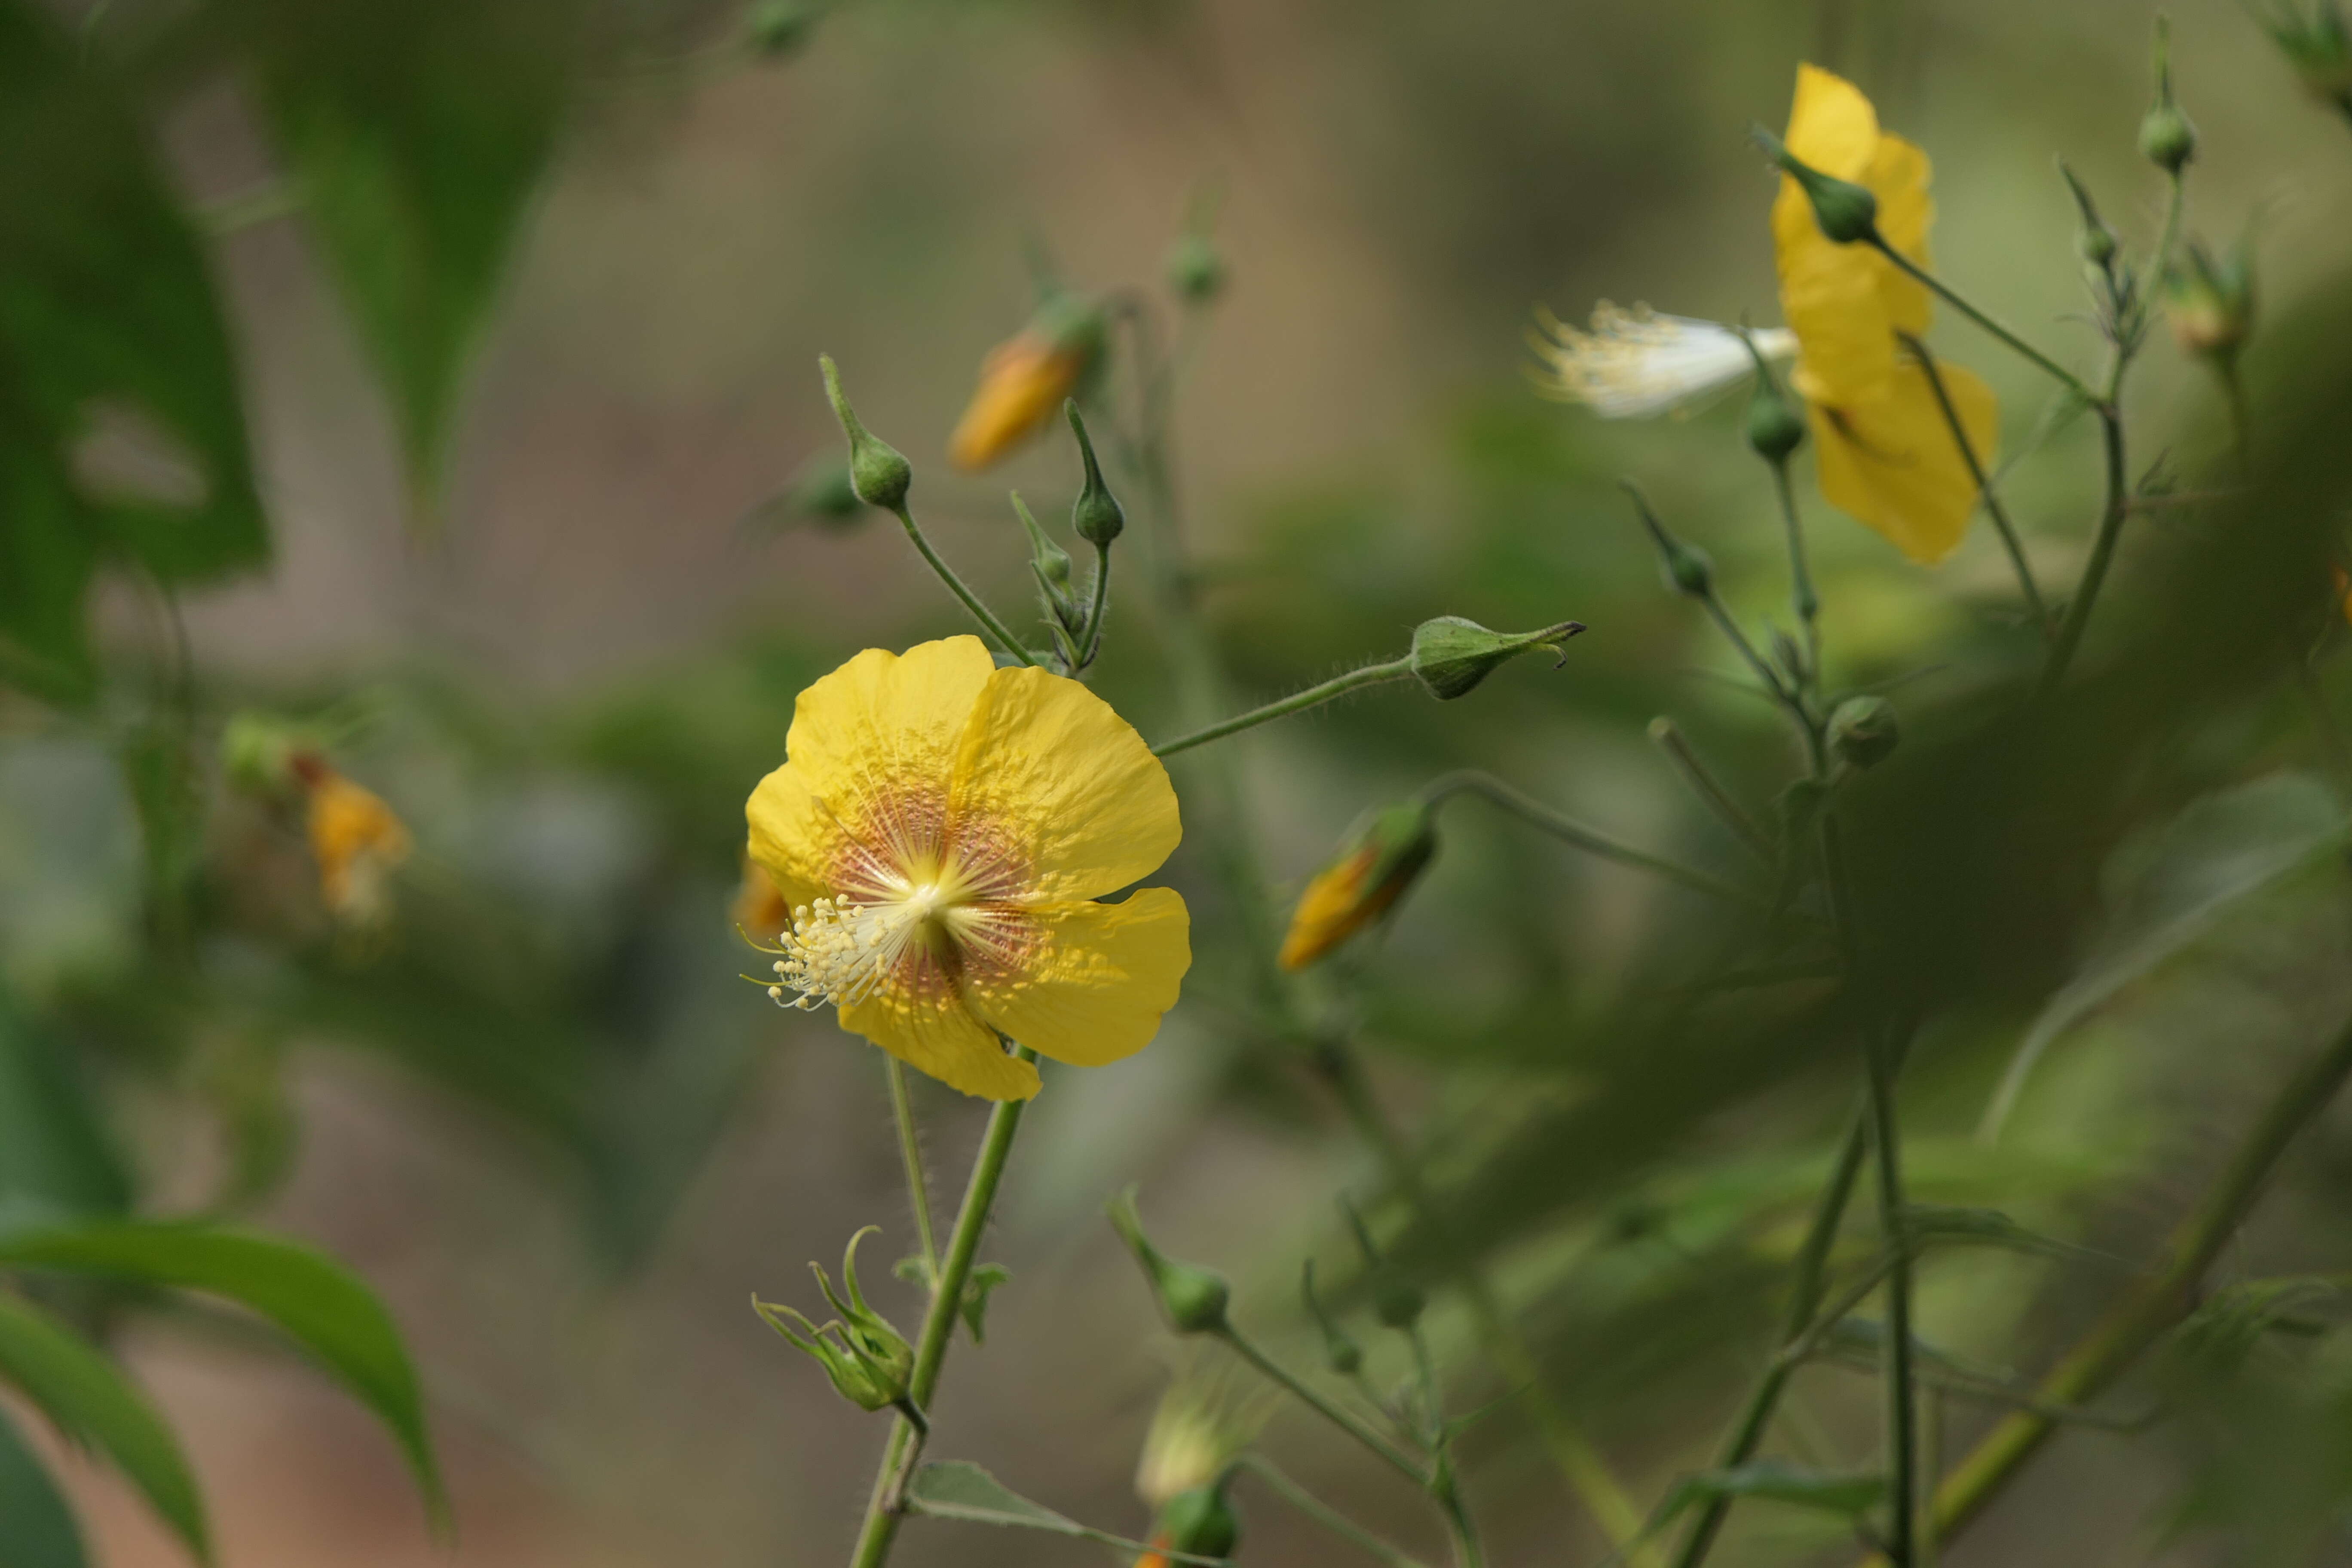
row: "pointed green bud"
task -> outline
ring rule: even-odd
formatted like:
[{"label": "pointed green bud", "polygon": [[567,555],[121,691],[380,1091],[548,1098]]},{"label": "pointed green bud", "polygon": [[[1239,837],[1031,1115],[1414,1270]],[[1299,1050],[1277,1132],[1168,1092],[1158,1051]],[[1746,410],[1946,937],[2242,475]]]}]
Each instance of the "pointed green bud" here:
[{"label": "pointed green bud", "polygon": [[1832,754],[1853,768],[1867,769],[1885,760],[1895,748],[1900,738],[1896,710],[1885,699],[1872,694],[1847,699],[1832,712],[1827,728],[1828,743]]},{"label": "pointed green bud", "polygon": [[2156,81],[2156,100],[2143,119],[2138,132],[2138,145],[2144,156],[2176,179],[2196,153],[2198,140],[2196,130],[2175,99],[2168,60],[2168,20],[2160,13],[2156,19],[2154,54]]},{"label": "pointed green bud", "polygon": [[1213,302],[1223,291],[1227,279],[1226,263],[1213,243],[1204,234],[1188,233],[1181,237],[1171,248],[1164,267],[1170,288],[1184,301],[1196,305]]},{"label": "pointed green bud", "polygon": [[850,445],[849,473],[856,496],[867,504],[893,510],[902,508],[911,482],[911,467],[904,456],[865,428],[843,393],[837,370],[829,355],[819,356],[828,399]]},{"label": "pointed green bud", "polygon": [[1084,468],[1084,481],[1081,492],[1073,506],[1071,521],[1076,533],[1097,547],[1107,547],[1119,536],[1125,525],[1123,510],[1105,481],[1082,415],[1075,399],[1065,399],[1065,412],[1079,445]]},{"label": "pointed green bud", "polygon": [[1225,1495],[1225,1480],[1222,1478],[1214,1483],[1188,1489],[1172,1498],[1162,1510],[1154,1535],[1175,1551],[1202,1557],[1221,1558],[1230,1557],[1238,1543],[1240,1530],[1239,1521]]},{"label": "pointed green bud", "polygon": [[2261,18],[2263,26],[2293,66],[2306,90],[2315,99],[2352,113],[2352,37],[2336,0],[2314,0],[2306,15],[2301,0],[2284,0],[2274,12]]},{"label": "pointed green bud", "polygon": [[808,42],[818,16],[818,8],[807,0],[756,0],[743,17],[743,42],[754,55],[769,59],[780,59],[796,52]]},{"label": "pointed green bud", "polygon": [[2186,352],[2228,368],[2249,335],[2253,322],[2254,299],[2251,230],[2225,258],[2214,256],[2200,240],[2187,242],[2166,276],[2164,292],[2167,318],[2178,343]]},{"label": "pointed green bud", "polygon": [[1083,615],[1072,588],[1073,561],[1066,552],[1045,531],[1016,491],[1011,495],[1012,503],[1030,540],[1033,568],[1050,621],[1075,632],[1083,622]]},{"label": "pointed green bud", "polygon": [[235,788],[257,796],[269,797],[284,795],[298,782],[294,758],[300,752],[317,749],[316,739],[281,718],[257,710],[242,710],[231,715],[223,730],[219,752],[227,778]]},{"label": "pointed green bud", "polygon": [[1440,616],[1422,624],[1414,631],[1410,648],[1411,672],[1437,700],[1449,700],[1467,694],[1503,664],[1535,647],[1554,651],[1564,663],[1562,643],[1586,629],[1581,623],[1569,621],[1526,634],[1503,634],[1460,616]]},{"label": "pointed green bud", "polygon": [[1327,1362],[1331,1371],[1341,1376],[1352,1376],[1362,1367],[1363,1352],[1328,1313],[1318,1295],[1315,1285],[1315,1266],[1312,1258],[1305,1261],[1302,1273],[1302,1293],[1306,1309],[1321,1331],[1324,1341]]},{"label": "pointed green bud", "polygon": [[1156,1249],[1143,1232],[1136,1203],[1136,1189],[1131,1186],[1114,1199],[1108,1210],[1111,1222],[1144,1269],[1169,1323],[1180,1333],[1220,1332],[1226,1328],[1231,1289],[1224,1278],[1212,1270],[1168,1258]]},{"label": "pointed green bud", "polygon": [[754,1310],[796,1349],[816,1359],[839,1394],[862,1408],[874,1412],[898,1404],[907,1397],[914,1363],[913,1348],[896,1329],[866,1303],[855,1269],[855,1251],[865,1236],[879,1229],[869,1226],[852,1236],[842,1264],[847,1300],[839,1294],[820,1265],[811,1263],[822,1293],[839,1318],[819,1326],[793,1308],[753,1299]]},{"label": "pointed green bud", "polygon": [[1622,484],[1634,505],[1639,518],[1659,552],[1665,578],[1671,589],[1685,596],[1705,599],[1713,593],[1712,563],[1704,551],[1679,541],[1664,527],[1644,494],[1630,479]]},{"label": "pointed green bud", "polygon": [[1876,240],[1877,198],[1867,187],[1822,173],[1798,159],[1777,135],[1759,125],[1750,133],[1772,163],[1793,179],[1807,196],[1823,235],[1839,245]]},{"label": "pointed green bud", "polygon": [[2057,165],[2077,205],[2080,225],[2077,233],[2077,251],[2085,264],[2103,272],[2112,264],[2119,250],[2119,241],[2114,231],[2104,220],[2087,189],[2067,163],[2061,158]]},{"label": "pointed green bud", "polygon": [[1807,432],[1803,413],[1778,379],[1750,334],[1743,329],[1739,334],[1755,364],[1756,379],[1746,417],[1746,437],[1753,451],[1778,468],[1801,445]]}]

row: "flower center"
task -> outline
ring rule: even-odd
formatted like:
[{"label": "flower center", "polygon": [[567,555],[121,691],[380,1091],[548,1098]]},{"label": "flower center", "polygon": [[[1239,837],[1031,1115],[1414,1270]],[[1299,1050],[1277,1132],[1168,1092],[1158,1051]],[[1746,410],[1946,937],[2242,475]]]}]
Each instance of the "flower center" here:
[{"label": "flower center", "polygon": [[[791,928],[779,935],[782,956],[772,966],[780,984],[770,988],[772,999],[805,1010],[823,1005],[850,1006],[874,994],[908,959],[926,954],[951,960],[969,918],[964,910],[977,894],[968,880],[952,867],[926,871],[919,879],[892,877],[887,895],[862,903],[848,898],[823,898],[794,910]],[[786,1004],[786,990],[798,994]]]}]

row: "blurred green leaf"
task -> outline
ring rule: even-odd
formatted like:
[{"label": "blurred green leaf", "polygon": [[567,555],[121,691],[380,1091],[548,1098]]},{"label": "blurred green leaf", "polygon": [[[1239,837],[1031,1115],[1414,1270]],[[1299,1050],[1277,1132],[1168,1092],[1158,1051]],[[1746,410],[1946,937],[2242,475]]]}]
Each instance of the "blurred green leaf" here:
[{"label": "blurred green leaf", "polygon": [[966,1522],[1039,1531],[1093,1541],[1137,1552],[1155,1552],[1180,1563],[1214,1564],[1223,1560],[1194,1555],[1125,1538],[1082,1524],[1009,1489],[984,1468],[969,1461],[941,1461],[922,1465],[908,1485],[907,1500],[911,1512]]},{"label": "blurred green leaf", "polygon": [[0,1533],[0,1568],[84,1568],[87,1559],[73,1515],[48,1473],[4,1410],[0,1412],[0,1520],[6,1527]]},{"label": "blurred green leaf", "polygon": [[102,1125],[97,1106],[64,1056],[5,993],[0,993],[0,1204],[69,1212],[118,1212],[129,1206],[131,1179]]},{"label": "blurred green leaf", "polygon": [[0,1374],[69,1437],[99,1448],[122,1471],[198,1560],[208,1564],[212,1559],[203,1502],[176,1438],[148,1401],[100,1352],[21,1299],[0,1293]]},{"label": "blurred green leaf", "polygon": [[[131,560],[165,582],[200,578],[266,561],[268,539],[250,467],[235,360],[198,239],[170,193],[140,122],[83,58],[47,8],[26,0],[0,0],[0,676],[58,701],[87,698],[94,679],[83,631],[84,603],[92,575],[106,563]],[[193,469],[186,496],[111,486],[89,469],[87,439],[108,422],[139,430],[141,446],[170,446],[169,461]]]},{"label": "blurred green leaf", "polygon": [[587,7],[578,0],[416,0],[393,6],[356,0],[217,0],[253,65],[278,148],[300,192],[304,214],[331,261],[369,350],[388,384],[413,478],[421,489],[436,483],[461,383],[530,201],[551,161],[583,53]]},{"label": "blurred green leaf", "polygon": [[394,1323],[373,1292],[346,1268],[311,1249],[276,1237],[201,1225],[126,1220],[0,1234],[0,1266],[68,1271],[211,1293],[231,1300],[268,1319],[317,1357],[397,1437],[429,1505],[438,1516],[445,1509],[445,1498],[431,1448],[417,1378]]}]

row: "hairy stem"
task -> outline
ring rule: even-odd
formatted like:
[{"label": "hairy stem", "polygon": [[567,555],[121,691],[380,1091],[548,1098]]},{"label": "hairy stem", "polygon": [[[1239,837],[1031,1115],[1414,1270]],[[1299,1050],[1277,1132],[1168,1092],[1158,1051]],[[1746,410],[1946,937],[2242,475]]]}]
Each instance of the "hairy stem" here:
[{"label": "hairy stem", "polygon": [[936,551],[915,520],[909,509],[902,503],[895,510],[909,538],[928,564],[987,632],[1007,652],[1027,666],[1036,662],[1030,651],[983,603]]},{"label": "hairy stem", "polygon": [[1410,656],[1398,659],[1365,666],[1286,697],[1174,739],[1156,744],[1150,749],[1155,756],[1165,757],[1327,702],[1351,691],[1374,685],[1409,679],[1412,674]]},{"label": "hairy stem", "polygon": [[[928,1412],[952,1339],[963,1297],[1026,1101],[999,1101],[991,1115],[917,1343],[907,1399],[915,1406]],[[903,1412],[895,1419],[852,1558],[852,1568],[879,1568],[887,1559],[903,1512],[902,1497],[906,1480],[919,1455],[923,1433]],[[1034,1062],[1034,1053],[1020,1047],[1015,1053],[1022,1060]]]},{"label": "hairy stem", "polygon": [[912,1110],[904,1064],[896,1057],[883,1051],[888,1091],[927,1280],[936,1282],[940,1263],[935,1244],[932,1212],[920,1144]]}]

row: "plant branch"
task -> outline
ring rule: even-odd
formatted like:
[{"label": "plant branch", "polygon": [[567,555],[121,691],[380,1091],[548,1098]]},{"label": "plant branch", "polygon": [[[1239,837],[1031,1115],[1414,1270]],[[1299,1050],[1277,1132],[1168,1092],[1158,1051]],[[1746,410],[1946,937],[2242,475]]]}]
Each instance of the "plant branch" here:
[{"label": "plant branch", "polygon": [[2099,399],[2084,380],[2036,348],[1874,234],[1866,240],[1899,269],[1933,291],[1988,332],[2056,379],[2085,401],[2095,404]]},{"label": "plant branch", "polygon": [[933,571],[998,644],[1025,665],[1035,665],[1035,659],[1028,649],[985,605],[940,556],[918,524],[909,509],[903,502],[894,510],[912,542]]},{"label": "plant branch", "polygon": [[1714,877],[1635,847],[1555,811],[1487,773],[1465,770],[1443,774],[1423,789],[1419,797],[1432,807],[1454,795],[1472,795],[1562,842],[1601,857],[1639,868],[1696,891],[1753,909],[1769,910],[1770,907],[1767,900]]},{"label": "plant branch", "polygon": [[939,1278],[940,1260],[935,1243],[932,1213],[918,1130],[913,1116],[904,1064],[896,1057],[883,1051],[888,1091],[927,1280],[935,1283]]},{"label": "plant branch", "polygon": [[1360,1526],[1315,1497],[1263,1456],[1247,1452],[1234,1461],[1234,1468],[1254,1474],[1306,1517],[1393,1568],[1425,1568],[1419,1561]]},{"label": "plant branch", "polygon": [[1327,702],[1354,690],[1374,685],[1409,679],[1412,675],[1411,657],[1407,656],[1393,660],[1365,666],[1282,699],[1151,747],[1153,755],[1165,757]]},{"label": "plant branch", "polygon": [[1276,1363],[1232,1324],[1213,1332],[1251,1366],[1346,1433],[1424,1490],[1429,1488],[1431,1477],[1422,1465],[1356,1415],[1329,1399]]},{"label": "plant branch", "polygon": [[1979,498],[2000,537],[2019,581],[2021,591],[2045,640],[2055,639],[2058,626],[2038,587],[2019,535],[2000,498],[1993,480],[1978,454],[1951,400],[1938,365],[1923,342],[1910,333],[1898,331],[1897,335],[1916,358],[1964,462],[1978,487]]}]

